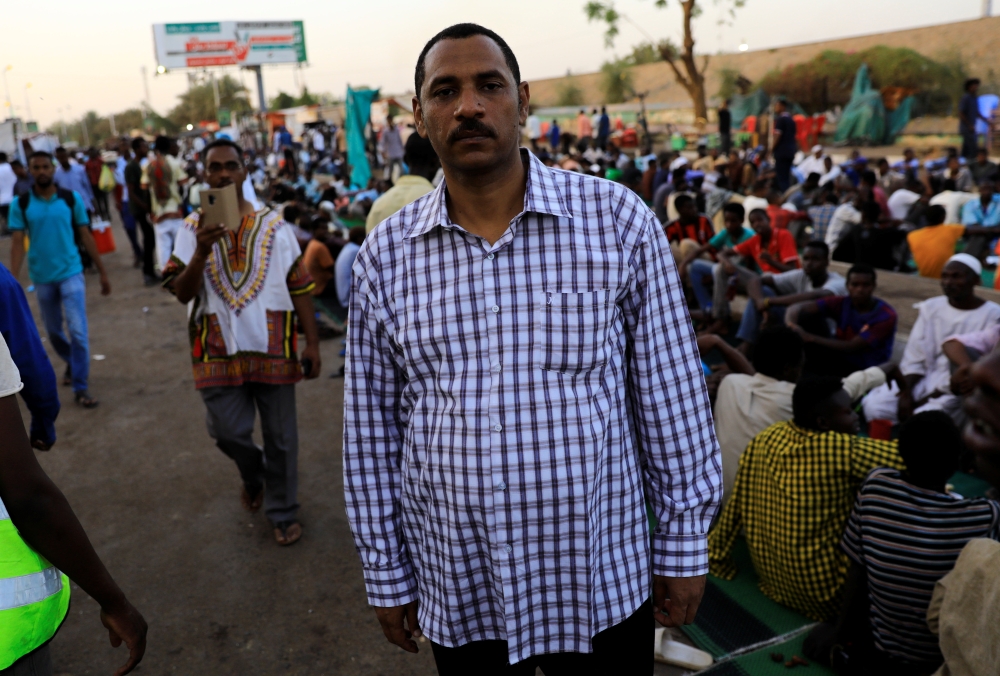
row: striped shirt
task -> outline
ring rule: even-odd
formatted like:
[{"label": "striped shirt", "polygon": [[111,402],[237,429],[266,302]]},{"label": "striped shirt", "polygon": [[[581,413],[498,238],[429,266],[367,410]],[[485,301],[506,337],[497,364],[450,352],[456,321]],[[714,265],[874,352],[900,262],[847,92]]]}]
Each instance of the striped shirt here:
[{"label": "striped shirt", "polygon": [[875,642],[881,650],[900,659],[916,662],[940,663],[943,659],[938,646],[938,637],[928,630],[926,617],[935,583],[952,569],[964,546],[973,538],[1000,539],[1000,504],[988,499],[966,499],[916,487],[904,481],[899,471],[881,467],[872,471],[862,485],[853,511],[848,521],[842,545],[849,557],[867,569],[871,619]]},{"label": "striped shirt", "polygon": [[[683,294],[662,227],[637,195],[616,183],[546,167],[530,154],[524,208],[493,246],[450,220],[444,183],[382,223],[366,240],[355,261],[345,385],[344,475],[348,515],[362,562],[369,601],[374,606],[395,606],[419,599],[419,623],[431,641],[450,647],[488,639],[507,640],[511,663],[545,652],[591,652],[591,637],[629,617],[650,596],[651,574],[692,577],[707,572],[707,530],[721,498],[721,468],[708,397]],[[659,523],[650,539],[644,497],[649,500]]]}]

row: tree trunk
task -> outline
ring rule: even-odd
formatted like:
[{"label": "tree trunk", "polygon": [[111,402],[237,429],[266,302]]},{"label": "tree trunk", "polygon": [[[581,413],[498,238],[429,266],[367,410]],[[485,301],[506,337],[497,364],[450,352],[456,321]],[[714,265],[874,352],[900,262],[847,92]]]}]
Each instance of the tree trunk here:
[{"label": "tree trunk", "polygon": [[[684,18],[684,37],[682,50],[679,55],[675,53],[673,48],[668,46],[661,49],[661,55],[674,72],[676,81],[685,88],[691,98],[694,110],[695,124],[700,126],[707,122],[707,107],[705,91],[705,79],[704,74],[707,68],[709,59],[707,55],[703,56],[703,63],[700,71],[695,59],[694,49],[695,43],[692,32],[691,25],[692,15],[696,0],[683,0],[681,4]],[[683,64],[685,73],[678,68],[677,59]]]}]

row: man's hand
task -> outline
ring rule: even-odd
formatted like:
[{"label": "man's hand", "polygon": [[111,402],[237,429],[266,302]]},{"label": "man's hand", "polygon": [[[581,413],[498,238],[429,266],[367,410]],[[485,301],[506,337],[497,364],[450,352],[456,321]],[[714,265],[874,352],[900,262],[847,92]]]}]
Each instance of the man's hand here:
[{"label": "man's hand", "polygon": [[959,366],[952,375],[950,383],[952,393],[959,396],[963,396],[971,393],[975,386],[971,376],[971,370],[975,364],[971,363],[965,365]]},{"label": "man's hand", "polygon": [[[419,653],[419,648],[413,639],[423,636],[417,622],[417,601],[413,601],[405,605],[392,607],[376,607],[375,612],[384,633],[388,641],[411,653]],[[407,622],[404,628],[404,618]]]},{"label": "man's hand", "polygon": [[305,379],[314,379],[318,378],[322,368],[319,345],[307,345],[303,351],[301,357],[301,361],[308,359],[311,363],[309,374],[305,374]]},{"label": "man's hand", "polygon": [[686,262],[682,262],[679,266],[678,271],[679,277],[684,281],[687,277],[687,269],[688,265]]},{"label": "man's hand", "polygon": [[111,294],[111,285],[108,277],[105,271],[100,272],[101,296],[107,296]]},{"label": "man's hand", "polygon": [[765,250],[760,253],[760,259],[764,262],[770,265],[777,267],[781,265],[769,252]]},{"label": "man's hand", "polygon": [[138,611],[125,600],[120,607],[101,611],[101,622],[108,629],[111,646],[117,649],[124,641],[129,651],[129,657],[127,662],[115,672],[114,676],[123,676],[133,670],[143,658],[146,646],[147,625],[144,619]]},{"label": "man's hand", "polygon": [[705,590],[706,579],[705,575],[694,577],[670,577],[653,575],[653,600],[654,618],[662,625],[668,627],[678,627],[693,622]]},{"label": "man's hand", "polygon": [[204,213],[199,216],[199,224],[196,236],[197,248],[197,253],[206,258],[211,254],[214,244],[226,233],[226,226],[222,224],[207,225],[204,221]]},{"label": "man's hand", "polygon": [[903,389],[898,396],[897,415],[899,422],[903,422],[912,417],[915,406],[912,389]]}]

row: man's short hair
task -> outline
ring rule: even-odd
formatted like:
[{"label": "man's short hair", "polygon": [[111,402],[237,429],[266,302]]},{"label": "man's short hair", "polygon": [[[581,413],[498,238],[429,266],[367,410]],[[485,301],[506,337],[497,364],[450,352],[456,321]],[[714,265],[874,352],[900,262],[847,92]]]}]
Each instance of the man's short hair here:
[{"label": "man's short hair", "polygon": [[974,85],[979,85],[981,82],[981,80],[977,78],[970,78],[965,81],[964,86],[964,90],[967,91]]},{"label": "man's short hair", "polygon": [[741,221],[745,218],[746,214],[744,206],[740,203],[733,202],[723,205],[723,214],[729,213],[738,217]]},{"label": "man's short hair", "polygon": [[941,225],[945,221],[947,214],[945,207],[942,205],[932,205],[927,209],[926,216],[929,226]]},{"label": "man's short hair", "polygon": [[141,144],[146,142],[145,138],[139,136],[132,139],[131,143],[131,147],[133,151],[138,151]]},{"label": "man's short hair", "polygon": [[67,153],[68,152],[66,148],[60,145],[54,150],[55,154],[63,153]]},{"label": "man's short hair", "polygon": [[864,202],[861,210],[864,217],[868,219],[871,222],[878,222],[882,214],[880,205],[874,201]]},{"label": "man's short hair", "polygon": [[680,194],[675,198],[674,205],[675,209],[679,211],[695,201],[690,195],[686,194]]},{"label": "man's short hair", "polygon": [[201,156],[203,159],[207,158],[209,151],[214,148],[227,147],[234,149],[242,162],[243,154],[243,150],[238,144],[231,140],[226,138],[218,138],[205,146],[201,152]]},{"label": "man's short hair", "polygon": [[818,183],[822,176],[819,172],[811,172],[806,178],[806,182],[813,182]]},{"label": "man's short hair", "polygon": [[8,157],[6,153],[4,152],[0,152],[0,163],[5,163],[8,161]]},{"label": "man's short hair", "polygon": [[160,135],[155,138],[154,145],[154,150],[161,153],[169,153],[171,148],[172,140],[170,137],[164,135]]},{"label": "man's short hair", "polygon": [[875,172],[871,170],[864,170],[861,175],[861,182],[873,186],[877,184],[877,178]]},{"label": "man's short hair", "polygon": [[349,229],[349,242],[360,245],[364,242],[366,235],[366,228],[363,226],[356,226]]},{"label": "man's short hair", "polygon": [[11,168],[12,167],[23,167],[23,166],[22,162],[18,159],[16,158],[10,161]]},{"label": "man's short hair", "polygon": [[520,84],[520,72],[517,60],[509,45],[495,32],[477,24],[471,23],[461,23],[450,26],[439,32],[427,42],[419,55],[415,70],[415,95],[420,98],[422,86],[426,77],[425,66],[426,55],[434,45],[443,40],[450,39],[463,39],[479,35],[484,36],[494,41],[502,52],[507,65],[513,75],[516,85]]},{"label": "man's short hair", "polygon": [[434,165],[438,160],[437,155],[429,139],[422,137],[417,133],[411,133],[406,142],[404,152],[404,160],[407,165],[411,167],[429,167]]},{"label": "man's short hair", "polygon": [[950,416],[942,411],[926,411],[915,415],[902,425],[899,432],[899,453],[906,465],[908,476],[922,484],[932,484],[943,483],[959,469],[960,457],[964,449],[960,431]]},{"label": "man's short hair", "polygon": [[301,215],[301,212],[298,206],[292,204],[284,207],[282,214],[283,220],[288,223],[297,224]]},{"label": "man's short hair", "polygon": [[849,281],[851,276],[856,274],[863,275],[870,275],[874,284],[877,280],[877,275],[875,269],[871,265],[863,263],[856,263],[848,271],[845,279]]},{"label": "man's short hair", "polygon": [[822,252],[825,258],[829,259],[830,250],[828,246],[825,241],[821,240],[810,240],[805,245],[804,249],[814,249],[818,250]]},{"label": "man's short hair", "polygon": [[749,214],[749,218],[752,218],[756,214],[762,217],[770,223],[770,218],[766,210],[760,208],[756,208],[751,210]]},{"label": "man's short hair", "polygon": [[38,158],[46,158],[50,163],[54,161],[52,154],[45,151],[38,150],[33,152],[28,156],[28,160],[29,164],[33,159]]},{"label": "man's short hair", "polygon": [[760,333],[757,345],[754,351],[752,363],[756,370],[766,376],[779,380],[784,374],[787,368],[799,366],[803,358],[804,342],[799,334],[785,324],[764,328]]},{"label": "man's short hair", "polygon": [[816,429],[816,420],[823,404],[843,389],[842,379],[830,376],[805,375],[798,383],[793,392],[792,404],[793,408],[793,419],[796,425],[808,429]]}]

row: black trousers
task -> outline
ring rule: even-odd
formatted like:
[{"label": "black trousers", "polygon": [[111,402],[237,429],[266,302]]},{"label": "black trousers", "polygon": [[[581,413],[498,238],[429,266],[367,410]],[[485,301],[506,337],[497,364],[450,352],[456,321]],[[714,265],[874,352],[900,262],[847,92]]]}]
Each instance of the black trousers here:
[{"label": "black trousers", "polygon": [[154,266],[156,246],[155,235],[154,229],[150,221],[150,214],[138,212],[133,212],[133,217],[142,234],[142,247],[143,275],[149,279],[156,275]]},{"label": "black trousers", "polygon": [[625,620],[593,637],[593,653],[557,653],[534,656],[513,665],[508,664],[508,645],[506,641],[494,640],[473,642],[456,648],[448,648],[432,642],[432,649],[440,676],[534,676],[538,667],[547,676],[587,676],[592,675],[647,676],[653,672],[653,658],[652,641],[654,626],[651,601],[647,600],[635,613]]}]

